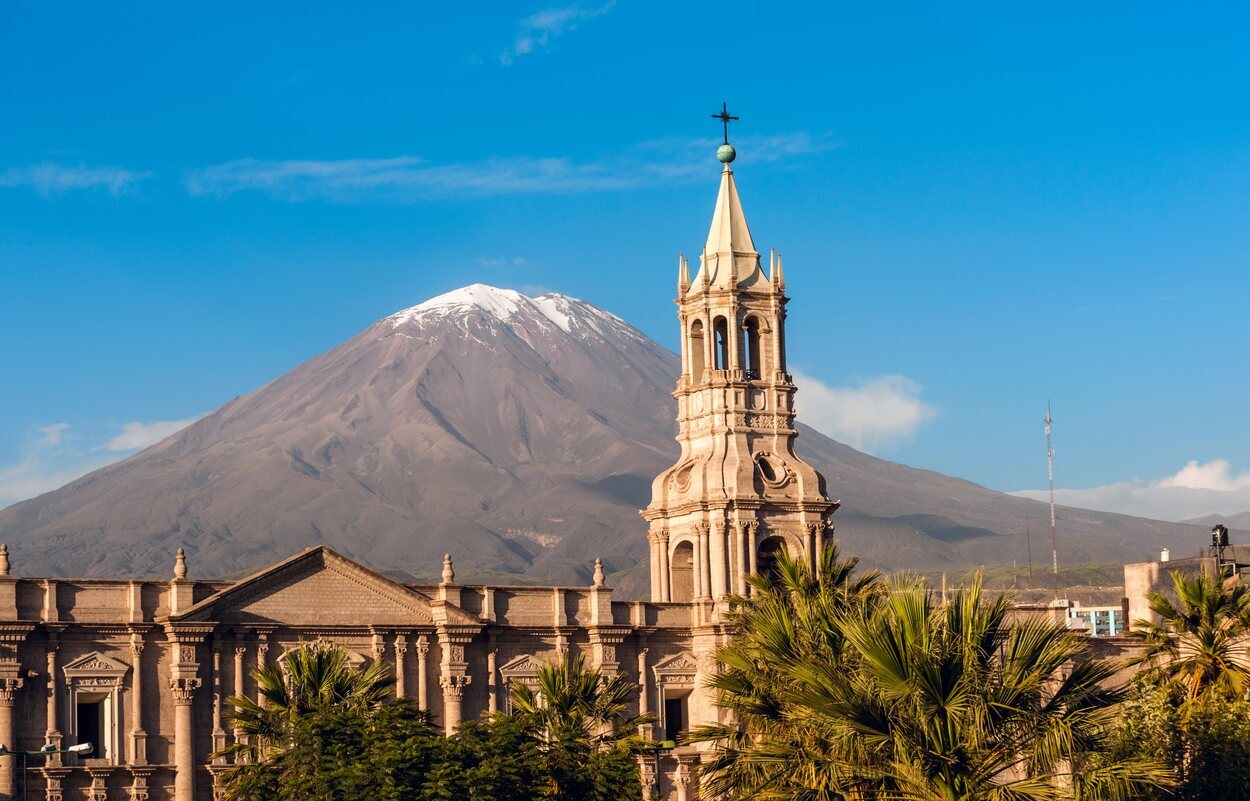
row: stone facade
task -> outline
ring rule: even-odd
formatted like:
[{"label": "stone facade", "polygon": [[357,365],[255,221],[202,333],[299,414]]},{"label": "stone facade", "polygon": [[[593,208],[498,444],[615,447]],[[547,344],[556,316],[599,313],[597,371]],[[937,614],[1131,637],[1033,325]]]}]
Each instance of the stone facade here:
[{"label": "stone facade", "polygon": [[[449,555],[439,584],[399,584],[324,547],[307,551],[240,581],[192,580],[180,549],[170,581],[27,578],[10,575],[7,552],[0,548],[0,742],[17,751],[95,742],[95,753],[33,759],[26,777],[33,798],[207,801],[215,796],[214,777],[225,767],[210,757],[236,737],[224,715],[227,698],[257,694],[252,672],[300,644],[323,639],[344,646],[358,662],[382,659],[395,669],[397,695],[413,698],[449,731],[465,719],[507,709],[511,684],[532,680],[540,663],[574,651],[610,674],[625,673],[638,684],[636,710],[658,717],[651,735],[663,740],[700,723],[718,722],[720,714],[708,689],[717,650],[731,634],[722,619],[729,595],[747,592],[746,575],[764,570],[780,549],[812,561],[830,531],[835,504],[826,496],[823,478],[794,453],[794,386],[785,363],[785,285],[780,257],[772,259],[766,276],[746,225],[732,170],[725,164],[711,230],[694,281],[683,257],[678,278],[683,371],[675,391],[682,457],[655,481],[652,502],[644,512],[651,546],[651,601],[615,601],[598,565],[591,587],[500,587],[458,585]],[[670,799],[695,798],[697,750],[684,746],[658,760],[661,790]],[[17,759],[0,758],[0,799],[18,797]],[[651,783],[655,762],[646,758],[643,778]]]}]

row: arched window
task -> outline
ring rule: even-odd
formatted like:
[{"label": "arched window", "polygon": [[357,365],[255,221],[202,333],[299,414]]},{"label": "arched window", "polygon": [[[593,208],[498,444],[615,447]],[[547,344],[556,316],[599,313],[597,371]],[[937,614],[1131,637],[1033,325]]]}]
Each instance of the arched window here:
[{"label": "arched window", "polygon": [[693,384],[700,384],[703,380],[705,361],[704,327],[702,320],[696,320],[690,325],[689,344],[689,353],[691,380]]},{"label": "arched window", "polygon": [[766,577],[772,582],[777,581],[777,558],[780,553],[788,553],[784,538],[777,536],[773,536],[765,539],[759,547],[757,564],[759,575]]},{"label": "arched window", "polygon": [[715,355],[715,369],[720,370],[728,369],[729,361],[729,346],[727,320],[723,317],[717,317],[714,322],[715,340],[716,344]]},{"label": "arched window", "polygon": [[693,545],[688,541],[683,541],[675,547],[670,560],[670,597],[672,602],[681,603],[690,603],[693,599]]},{"label": "arched window", "polygon": [[747,379],[758,379],[762,377],[763,369],[761,343],[760,322],[758,316],[748,316],[743,327],[746,337],[746,362],[744,367]]}]

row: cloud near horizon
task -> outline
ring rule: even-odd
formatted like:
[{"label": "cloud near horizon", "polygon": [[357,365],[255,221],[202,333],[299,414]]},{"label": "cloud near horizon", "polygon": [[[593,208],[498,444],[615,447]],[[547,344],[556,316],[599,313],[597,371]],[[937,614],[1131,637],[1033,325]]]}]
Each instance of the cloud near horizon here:
[{"label": "cloud near horizon", "polygon": [[197,416],[174,421],[130,422],[123,425],[122,432],[108,440],[102,447],[106,450],[116,452],[126,452],[148,447],[185,428],[200,418]]},{"label": "cloud near horizon", "polygon": [[797,403],[798,420],[835,439],[862,451],[875,454],[899,446],[908,440],[937,413],[934,408],[920,399],[922,388],[917,382],[900,375],[889,375],[872,378],[850,387],[831,387],[809,375],[796,370],[792,373],[801,390]]},{"label": "cloud near horizon", "polygon": [[184,428],[199,418],[195,417],[172,421],[132,422],[122,424],[120,432],[95,447],[82,447],[85,438],[75,432],[69,423],[63,422],[32,428],[39,436],[31,440],[23,447],[21,457],[16,463],[0,467],[0,508],[34,497],[66,485],[88,473],[124,458],[141,449],[147,447]]},{"label": "cloud near horizon", "polygon": [[[1192,459],[1174,474],[1155,480],[1137,479],[1084,489],[1055,489],[1056,502],[1066,506],[1179,522],[1211,515],[1232,515],[1250,511],[1250,469],[1237,474],[1228,460],[1217,459],[1204,463]],[[1047,490],[1024,490],[1012,494],[1038,500],[1047,500]]]},{"label": "cloud near horizon", "polygon": [[615,6],[615,0],[610,1],[598,7],[587,7],[579,4],[547,8],[521,20],[513,44],[499,55],[499,62],[506,66],[511,65],[517,58],[548,47],[551,40],[567,32],[573,31],[582,22],[604,15]]},{"label": "cloud near horizon", "polygon": [[42,197],[83,189],[105,189],[111,194],[116,196],[134,188],[141,181],[152,176],[151,172],[139,172],[113,166],[66,165],[47,162],[41,164],[10,168],[0,173],[0,187],[29,187]]},{"label": "cloud near horizon", "polygon": [[[263,160],[247,158],[187,171],[183,187],[190,195],[225,198],[240,192],[253,191],[291,202],[314,200],[348,203],[376,200],[404,202],[433,197],[462,196],[478,197],[518,194],[570,194],[628,189],[706,179],[715,139],[669,138],[640,143],[626,152],[582,163],[566,157],[497,157],[473,162],[438,164],[408,155],[377,159],[309,160]],[[803,131],[737,139],[738,148],[756,162],[773,163],[835,149],[841,145],[830,137]]]}]

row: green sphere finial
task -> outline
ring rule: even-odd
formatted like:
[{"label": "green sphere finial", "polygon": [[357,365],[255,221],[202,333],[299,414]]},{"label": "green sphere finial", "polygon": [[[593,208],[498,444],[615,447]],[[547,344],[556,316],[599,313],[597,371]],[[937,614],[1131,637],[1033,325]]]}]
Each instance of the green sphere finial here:
[{"label": "green sphere finial", "polygon": [[724,144],[717,149],[716,156],[721,163],[728,164],[736,159],[736,150],[732,145]]}]

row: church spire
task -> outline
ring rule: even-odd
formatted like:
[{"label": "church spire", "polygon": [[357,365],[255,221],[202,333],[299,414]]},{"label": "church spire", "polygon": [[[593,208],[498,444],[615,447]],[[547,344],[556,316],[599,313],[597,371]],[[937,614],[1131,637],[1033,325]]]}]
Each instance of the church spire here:
[{"label": "church spire", "polygon": [[767,285],[767,279],[760,267],[759,256],[750,233],[730,163],[736,159],[736,149],[727,142],[728,121],[738,119],[723,111],[720,115],[712,115],[725,124],[725,143],[718,148],[715,156],[724,166],[713,216],[698,274],[692,285],[692,291],[706,284],[715,289],[749,288],[758,285]]}]

